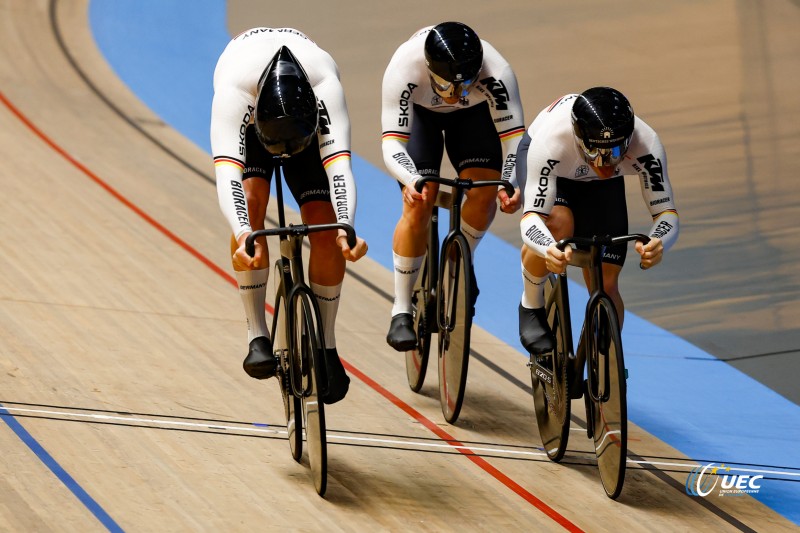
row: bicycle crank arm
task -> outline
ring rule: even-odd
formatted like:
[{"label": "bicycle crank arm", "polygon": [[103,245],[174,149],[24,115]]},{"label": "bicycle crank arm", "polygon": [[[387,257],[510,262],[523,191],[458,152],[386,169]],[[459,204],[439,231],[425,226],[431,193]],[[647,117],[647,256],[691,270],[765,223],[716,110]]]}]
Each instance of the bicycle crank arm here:
[{"label": "bicycle crank arm", "polygon": [[552,371],[541,365],[535,361],[530,361],[526,363],[527,368],[532,368],[534,373],[541,382],[548,385],[552,386],[554,377]]}]

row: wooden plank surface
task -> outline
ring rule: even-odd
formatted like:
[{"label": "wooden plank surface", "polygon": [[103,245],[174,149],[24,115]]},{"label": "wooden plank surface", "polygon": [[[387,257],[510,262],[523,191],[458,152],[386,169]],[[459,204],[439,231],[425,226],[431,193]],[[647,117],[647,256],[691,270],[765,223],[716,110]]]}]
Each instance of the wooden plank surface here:
[{"label": "wooden plank surface", "polygon": [[[119,528],[131,531],[243,531],[280,529],[314,531],[403,531],[562,530],[565,525],[589,531],[716,530],[756,529],[795,530],[791,524],[750,497],[707,502],[683,493],[686,471],[630,469],[621,501],[612,503],[602,492],[587,441],[575,425],[570,456],[575,466],[553,465],[541,455],[528,391],[529,374],[516,350],[478,329],[472,345],[512,381],[477,360],[471,364],[465,408],[457,426],[443,423],[436,396],[435,369],[419,396],[407,389],[402,359],[384,344],[390,308],[384,294],[392,289],[390,273],[367,258],[351,267],[340,309],[338,337],[354,383],[346,400],[328,409],[330,480],[325,500],[314,494],[306,464],[298,465],[289,456],[277,383],[253,381],[240,370],[245,329],[238,296],[229,276],[228,231],[217,206],[208,156],[163,125],[115,77],[94,48],[87,26],[85,2],[59,2],[53,19],[47,1],[0,3],[0,46],[7,61],[0,63],[0,145],[5,146],[0,201],[0,238],[3,262],[0,284],[0,404],[42,449],[26,445],[14,423],[0,424],[0,529],[11,531],[90,531]],[[638,456],[683,459],[676,451],[634,426],[630,447]],[[477,450],[467,457],[441,438],[443,433]],[[47,453],[72,482],[47,467]]]}]

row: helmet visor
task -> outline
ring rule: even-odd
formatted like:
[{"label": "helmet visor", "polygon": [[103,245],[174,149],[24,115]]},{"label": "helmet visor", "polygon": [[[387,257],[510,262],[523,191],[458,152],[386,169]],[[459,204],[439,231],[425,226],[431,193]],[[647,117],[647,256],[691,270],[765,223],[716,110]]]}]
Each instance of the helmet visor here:
[{"label": "helmet visor", "polygon": [[432,88],[439,96],[446,98],[457,96],[460,97],[464,97],[468,95],[475,78],[467,80],[452,82],[448,81],[432,72],[429,71]]},{"label": "helmet visor", "polygon": [[595,166],[615,166],[621,163],[627,151],[630,139],[625,139],[623,144],[607,148],[587,147],[581,137],[576,137],[577,144],[586,162],[591,163]]}]

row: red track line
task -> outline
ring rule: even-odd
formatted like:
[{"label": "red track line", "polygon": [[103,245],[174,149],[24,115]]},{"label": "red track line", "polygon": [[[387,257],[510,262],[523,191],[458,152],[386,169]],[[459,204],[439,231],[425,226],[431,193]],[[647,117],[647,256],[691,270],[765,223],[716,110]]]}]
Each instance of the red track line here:
[{"label": "red track line", "polygon": [[[503,473],[487,461],[470,450],[440,427],[407,404],[348,362],[343,360],[344,367],[359,379],[428,429],[444,441],[451,445],[482,469],[569,531],[578,532],[582,530]],[[155,228],[227,281],[238,288],[238,284],[234,278],[161,224],[133,203],[78,161],[53,141],[37,127],[10,102],[0,90],[0,101],[41,140],[107,192]],[[269,312],[273,313],[272,307],[267,306]]]},{"label": "red track line", "polygon": [[370,387],[432,432],[448,444],[454,447],[482,469],[569,531],[578,532],[582,531],[581,529],[514,481],[487,461],[470,450],[446,431],[356,368],[347,362],[343,361],[345,368]]},{"label": "red track line", "polygon": [[[53,141],[39,129],[8,100],[2,92],[0,92],[0,99],[9,110],[37,136],[46,144],[83,173],[94,182],[135,213],[163,234],[238,289],[238,282],[229,274],[145,212],[133,203],[86,167]],[[273,309],[268,303],[266,307],[269,313],[273,314]]]}]

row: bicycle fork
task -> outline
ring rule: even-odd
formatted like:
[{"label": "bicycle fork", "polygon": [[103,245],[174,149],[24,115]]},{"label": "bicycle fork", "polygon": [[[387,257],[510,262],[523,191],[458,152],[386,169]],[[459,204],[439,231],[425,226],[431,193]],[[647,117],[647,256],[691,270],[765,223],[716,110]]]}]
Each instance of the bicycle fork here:
[{"label": "bicycle fork", "polygon": [[[608,337],[610,333],[608,323],[603,314],[598,314],[599,319],[595,325],[592,314],[598,312],[601,305],[593,302],[587,307],[588,311],[585,320],[585,324],[595,327],[598,331],[589,331],[585,338],[587,345],[588,356],[587,392],[590,396],[592,401],[606,403],[609,398],[610,383],[609,364],[609,353],[610,341]],[[602,374],[602,389],[597,381]],[[597,301],[597,297],[591,299]]]}]

